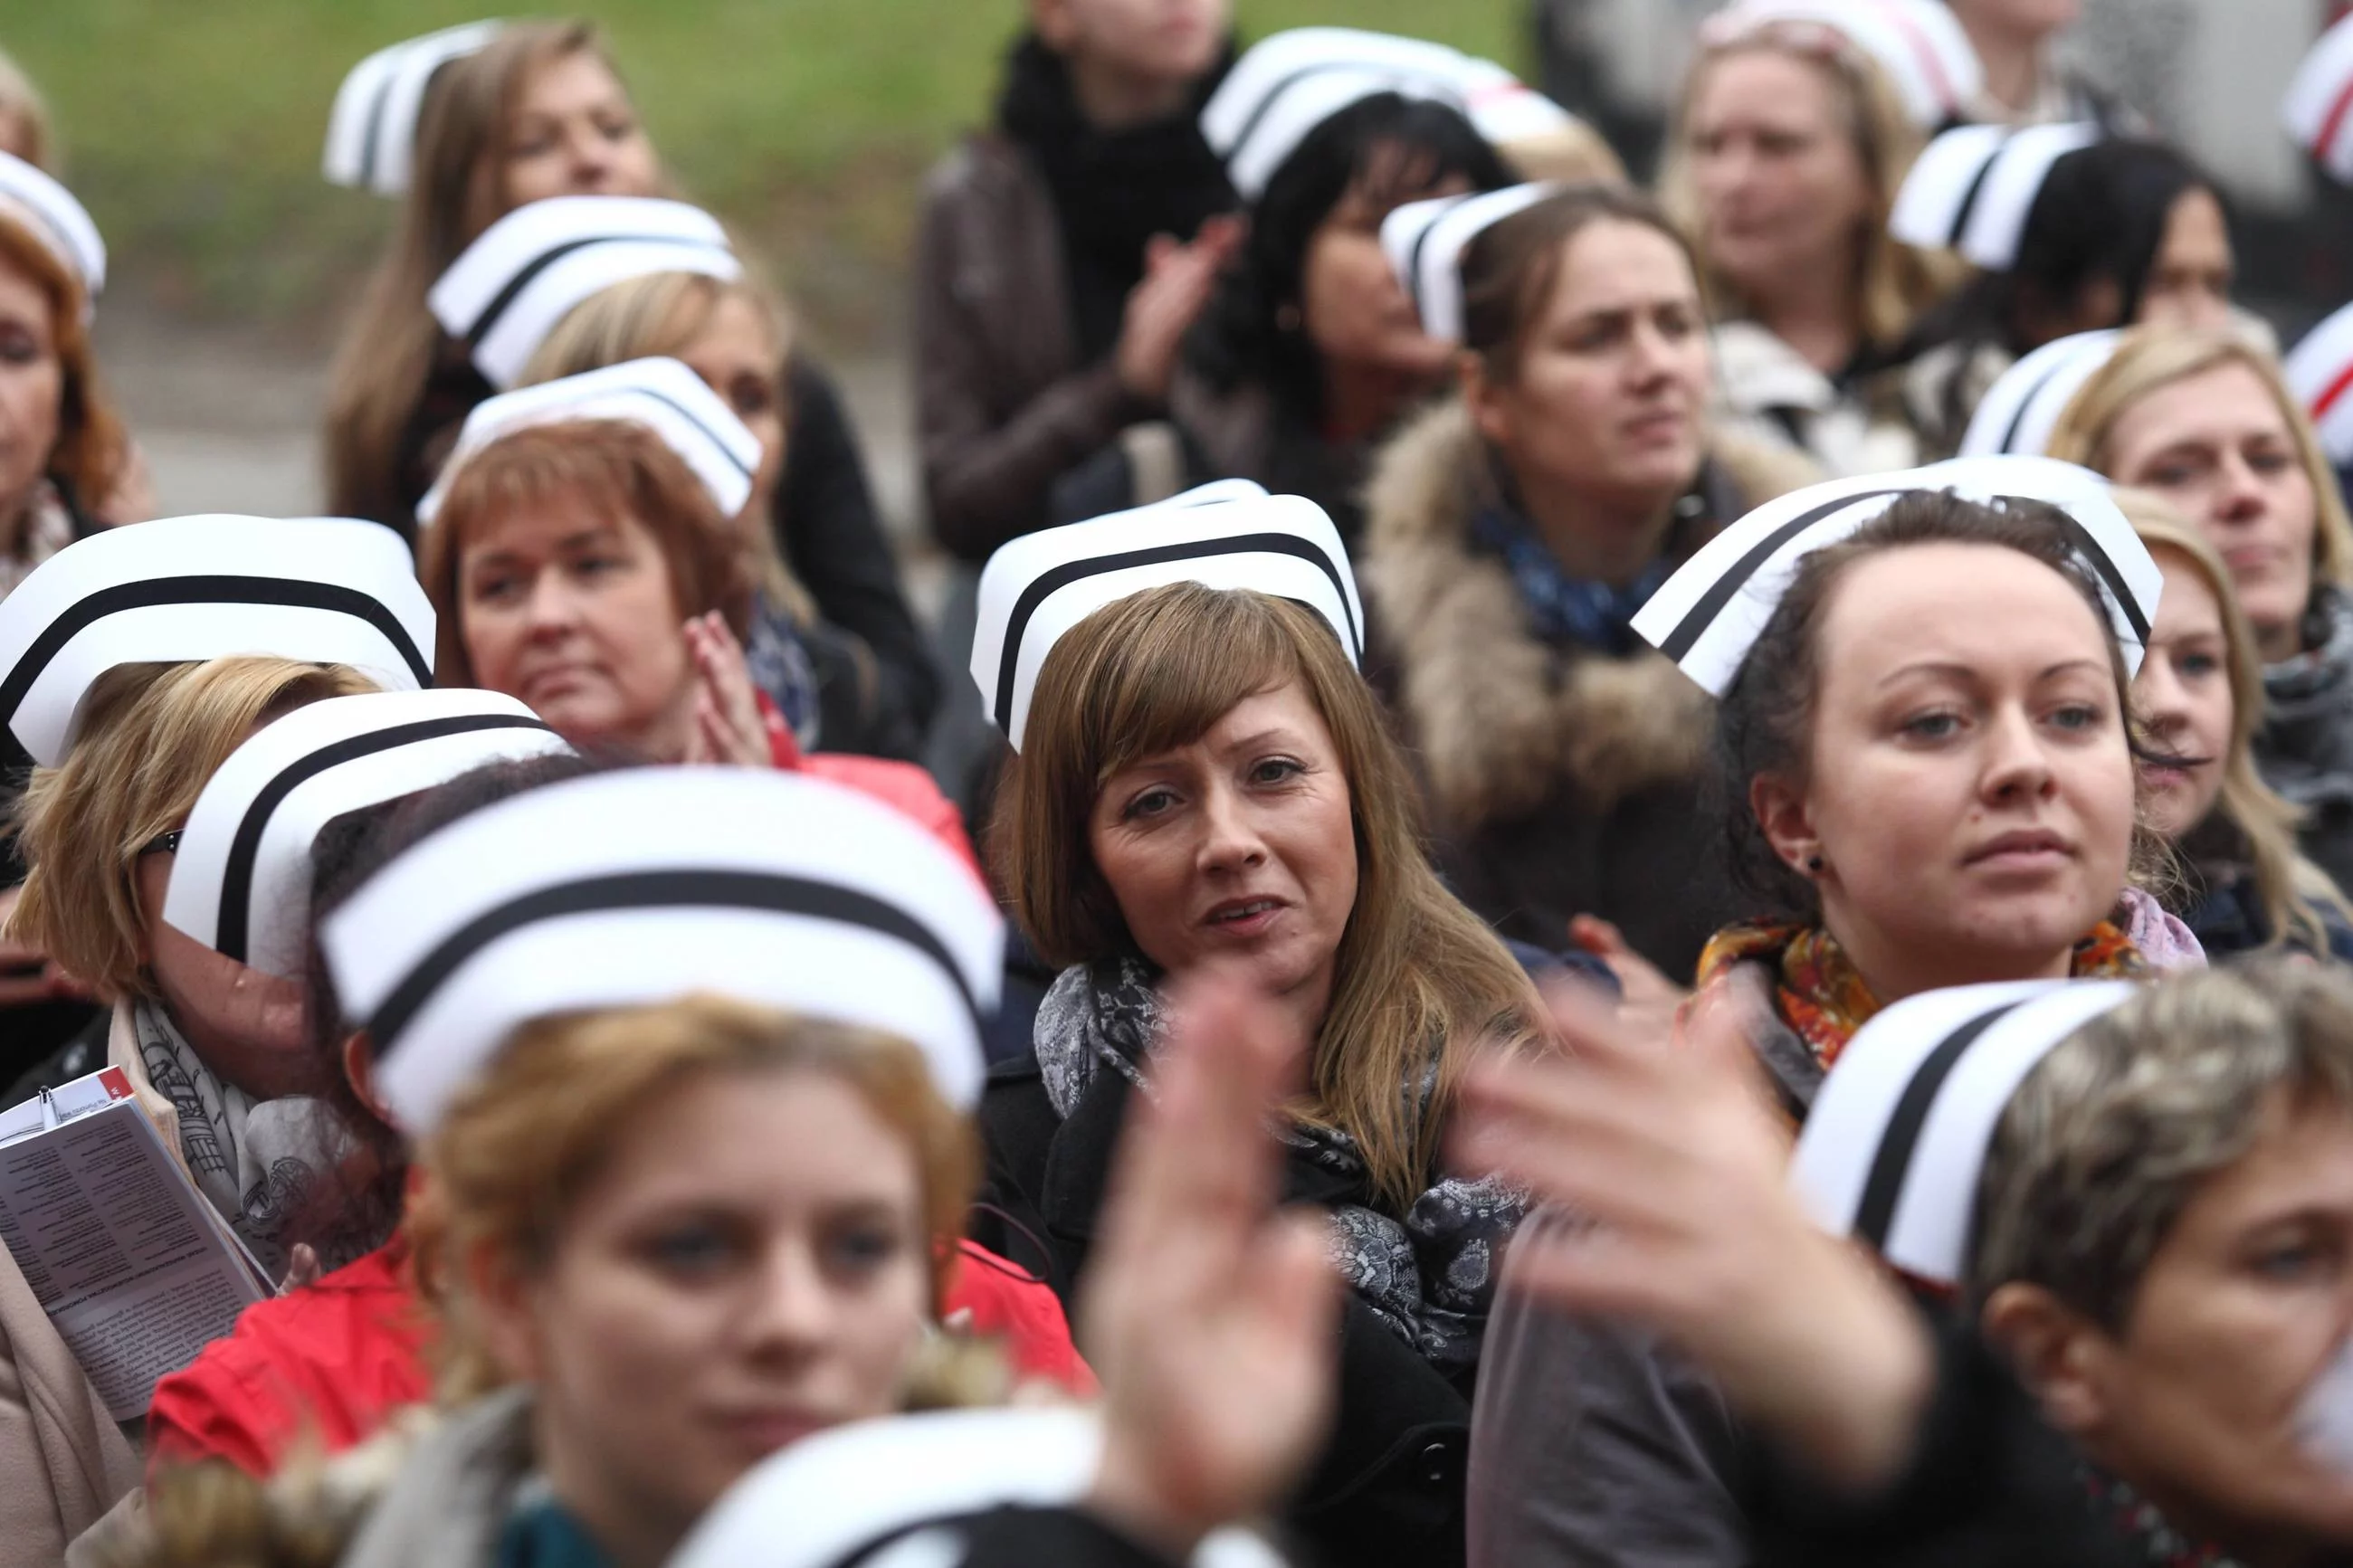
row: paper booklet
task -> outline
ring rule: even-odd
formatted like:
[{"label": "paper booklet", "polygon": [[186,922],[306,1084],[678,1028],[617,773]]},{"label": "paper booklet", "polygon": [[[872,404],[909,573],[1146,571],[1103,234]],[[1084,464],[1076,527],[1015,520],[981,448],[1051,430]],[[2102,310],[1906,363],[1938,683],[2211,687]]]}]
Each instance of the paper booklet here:
[{"label": "paper booklet", "polygon": [[192,1184],[138,1103],[124,1071],[111,1066],[0,1114],[0,1237],[43,1309],[118,1422],[144,1415],[158,1379],[190,1363],[207,1342],[228,1332],[242,1309],[275,1293],[273,1283],[228,1226]]}]

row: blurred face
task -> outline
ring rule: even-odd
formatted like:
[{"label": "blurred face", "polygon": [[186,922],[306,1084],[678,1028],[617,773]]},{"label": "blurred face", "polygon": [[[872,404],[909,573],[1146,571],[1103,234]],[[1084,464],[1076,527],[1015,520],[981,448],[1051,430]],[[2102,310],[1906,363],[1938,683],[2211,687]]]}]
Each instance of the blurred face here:
[{"label": "blurred face", "polygon": [[631,1116],[595,1178],[572,1205],[546,1266],[526,1279],[483,1289],[499,1358],[536,1385],[541,1458],[558,1495],[603,1541],[646,1544],[656,1559],[751,1465],[817,1430],[889,1414],[926,1319],[930,1288],[920,1173],[913,1151],[853,1088],[826,1074],[801,1072],[702,1074]]},{"label": "blurred face", "polygon": [[1187,83],[1206,72],[1215,62],[1230,21],[1228,0],[1033,0],[1032,16],[1039,37],[1057,53],[1131,79]]},{"label": "blurred face", "polygon": [[1309,240],[1301,282],[1301,324],[1310,342],[1335,372],[1436,377],[1451,363],[1451,346],[1428,335],[1380,247],[1380,223],[1395,206],[1412,200],[1468,193],[1470,182],[1453,175],[1423,189],[1407,190],[1393,174],[1406,155],[1400,148],[1372,158],[1367,176],[1352,185]]},{"label": "blurred face", "polygon": [[2082,10],[2081,0],[1950,0],[1951,8],[1974,36],[1981,29],[1993,35],[2041,37],[2074,24]]},{"label": "blurred face", "polygon": [[2193,187],[2178,197],[2170,209],[2162,239],[2144,289],[2138,320],[2141,324],[2222,331],[2230,326],[2230,298],[2234,271],[2234,256],[2221,205],[2211,191]]},{"label": "blurred face", "polygon": [[175,855],[155,849],[142,856],[134,869],[138,900],[145,921],[147,968],[173,1022],[202,1061],[223,1079],[259,1100],[316,1090],[318,1073],[308,1047],[303,985],[298,982],[263,973],[227,957],[164,922],[162,914]]},{"label": "blurred face", "polygon": [[2114,907],[2123,888],[2135,813],[2135,775],[2104,629],[2088,603],[2058,573],[2010,549],[1936,542],[1880,552],[1849,566],[1832,587],[1817,631],[1818,691],[1809,778],[1800,791],[1760,778],[1751,798],[1773,844],[1795,866],[1815,856],[1825,921],[1885,1003],[1933,985],[2064,975],[2071,947]]},{"label": "blurred face", "polygon": [[2318,513],[2316,498],[2286,416],[2262,376],[2244,363],[2228,363],[2151,391],[2116,420],[2105,445],[2109,478],[2163,493],[2197,523],[2228,564],[2241,605],[2253,624],[2266,660],[2277,662],[2301,650],[2301,619],[2311,597]]},{"label": "blurred face", "polygon": [[1831,67],[1775,49],[1753,48],[1729,53],[1704,68],[1695,83],[1687,121],[1688,152],[1700,205],[1702,250],[1737,292],[1764,305],[1797,282],[1846,275],[1858,265],[1861,231],[1873,218],[1873,194],[1843,96]]},{"label": "blurred face", "polygon": [[781,386],[781,349],[767,321],[753,300],[732,289],[723,291],[699,333],[675,354],[712,387],[760,440],[763,458],[745,515],[764,526],[786,457],[786,434]]},{"label": "blurred face", "polygon": [[[1507,384],[1479,380],[1469,399],[1481,429],[1529,492],[1564,490],[1601,500],[1596,515],[1646,517],[1663,509],[1691,483],[1702,459],[1702,428],[1711,363],[1698,289],[1683,251],[1672,239],[1647,225],[1606,219],[1589,225],[1567,242],[1553,289],[1530,330],[1515,378]],[[1620,541],[1597,541],[1597,555],[1610,556]]]},{"label": "blurred face", "polygon": [[64,376],[49,298],[33,279],[0,251],[0,549],[13,543],[15,525],[47,468],[59,437]]},{"label": "blurred face", "polygon": [[2299,1413],[2308,1392],[2353,1332],[2353,1114],[2324,1100],[2294,1100],[2283,1092],[2264,1111],[2263,1131],[2248,1155],[2199,1188],[2153,1256],[2120,1340],[2086,1330],[2079,1348],[2088,1399],[2077,1436],[2095,1456],[2156,1501],[2176,1526],[2227,1543],[2247,1561],[2295,1559],[2261,1547],[2353,1535],[2353,1481],[2306,1449]]},{"label": "blurred face", "polygon": [[2144,810],[2151,826],[2168,839],[2177,839],[2206,818],[2219,795],[2231,745],[2235,707],[2229,665],[2229,642],[2221,608],[2204,574],[2180,552],[2160,548],[2154,552],[2163,574],[2163,591],[2143,663],[2134,683],[2134,700],[2155,751],[2191,760],[2181,766],[2143,766]]},{"label": "blurred face", "polygon": [[527,79],[507,131],[502,157],[502,190],[509,209],[554,196],[577,195],[648,196],[658,194],[659,163],[628,93],[607,65],[593,50],[578,49],[551,61]]},{"label": "blurred face", "polygon": [[650,531],[634,518],[599,521],[590,509],[556,500],[481,521],[460,551],[458,588],[465,648],[480,686],[516,697],[575,744],[619,746],[667,762],[684,754],[686,700],[691,692],[691,668],[668,564]]},{"label": "blurred face", "polygon": [[1090,820],[1090,847],[1136,943],[1152,963],[1174,975],[1210,963],[1237,969],[1276,996],[1329,996],[1335,957],[1356,898],[1357,868],[1350,789],[1328,727],[1304,689],[1294,681],[1237,704],[1193,744],[1134,763],[1105,781]]}]

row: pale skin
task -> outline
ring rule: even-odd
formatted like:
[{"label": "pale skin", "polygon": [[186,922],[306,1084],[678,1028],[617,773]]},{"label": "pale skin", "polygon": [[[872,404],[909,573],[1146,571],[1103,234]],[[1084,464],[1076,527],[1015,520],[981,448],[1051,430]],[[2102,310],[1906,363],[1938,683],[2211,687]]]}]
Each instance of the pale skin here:
[{"label": "pale skin", "polygon": [[2137,321],[2139,324],[2209,331],[2226,331],[2231,326],[2231,293],[2235,273],[2235,258],[2222,205],[2214,193],[2200,186],[2183,192],[2169,209],[2158,252],[2145,280]]},{"label": "pale skin", "polygon": [[2308,1392],[2353,1331],[2353,1111],[2326,1097],[2292,1098],[2282,1089],[2263,1109],[2255,1142],[2240,1162],[2205,1179],[2157,1246],[2120,1327],[2105,1328],[2040,1285],[2015,1280],[1991,1291],[1981,1315],[1988,1336],[2007,1352],[2055,1426],[2105,1468],[2132,1483],[2191,1538],[2214,1541],[2253,1568],[2298,1568],[2333,1556],[2326,1544],[2353,1535],[2353,1480],[2311,1451],[2301,1436],[2300,1410]]},{"label": "pale skin", "polygon": [[1321,357],[1324,370],[1326,427],[1338,440],[1364,437],[1387,428],[1406,405],[1440,382],[1453,362],[1453,346],[1429,335],[1379,246],[1379,227],[1390,210],[1407,201],[1464,194],[1472,187],[1460,176],[1449,176],[1421,190],[1399,189],[1398,168],[1409,154],[1401,146],[1377,150],[1363,178],[1348,189],[1310,238],[1300,280],[1299,327]]},{"label": "pale skin", "polygon": [[1887,549],[1852,563],[1831,587],[1815,636],[1819,686],[1806,777],[1757,776],[1749,804],[1776,854],[1816,885],[1824,923],[1883,1005],[1921,991],[1969,983],[2065,977],[2074,944],[2113,909],[2124,888],[2135,814],[2135,773],[2105,633],[2089,601],[2054,569],[2002,546],[1936,542]]},{"label": "pale skin", "polygon": [[1516,373],[1508,382],[1491,375],[1480,356],[1465,353],[1458,361],[1465,402],[1480,432],[1507,466],[1530,520],[1566,570],[1579,577],[1622,585],[1659,558],[1676,499],[1691,485],[1704,456],[1702,422],[1712,364],[1697,283],[1681,247],[1648,225],[1602,218],[1567,241],[1555,284],[1528,329]]},{"label": "pale skin", "polygon": [[2152,828],[2169,840],[2177,839],[2206,819],[2219,798],[2236,713],[2230,670],[2230,647],[2221,607],[2202,570],[2179,551],[2159,547],[2152,552],[2163,574],[2163,589],[2142,667],[2134,683],[2134,700],[2152,748],[2185,761],[2178,766],[2144,766],[2145,815]]},{"label": "pale skin", "polygon": [[2046,51],[2052,35],[2079,19],[2082,0],[1955,0],[1951,7],[1984,66],[1988,93],[1996,101],[2017,112],[2032,107],[2042,80]]},{"label": "pale skin", "polygon": [[1873,222],[1875,192],[1853,129],[1854,108],[1829,65],[1772,47],[1746,47],[1716,56],[1696,74],[1685,110],[1687,151],[1703,216],[1700,244],[1711,265],[1739,296],[1754,317],[1820,371],[1834,374],[1852,362],[1862,338],[1856,301],[1865,226]]},{"label": "pale skin", "polygon": [[2266,663],[2280,663],[2303,651],[2302,620],[2313,593],[2319,503],[2313,476],[2304,463],[2294,428],[2266,379],[2245,363],[2228,361],[2154,389],[2115,418],[2099,454],[2101,469],[2115,481],[2162,493],[2190,519],[2223,558]]},{"label": "pale skin", "polygon": [[34,279],[0,255],[0,554],[18,550],[32,499],[47,470],[60,436],[64,374],[49,299]]}]

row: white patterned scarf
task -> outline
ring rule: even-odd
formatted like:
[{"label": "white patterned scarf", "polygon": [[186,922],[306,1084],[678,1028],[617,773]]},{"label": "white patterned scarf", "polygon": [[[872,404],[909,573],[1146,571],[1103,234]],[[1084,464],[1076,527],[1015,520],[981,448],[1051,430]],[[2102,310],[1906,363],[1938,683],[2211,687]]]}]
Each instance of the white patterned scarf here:
[{"label": "white patterned scarf", "polygon": [[257,1102],[242,1090],[219,1079],[155,1003],[142,998],[132,1004],[132,1024],[142,1064],[153,1089],[172,1103],[178,1115],[181,1152],[198,1190],[230,1225],[273,1280],[284,1279],[290,1258],[285,1231],[348,1149],[350,1139],[329,1105],[316,1098],[296,1095]]}]

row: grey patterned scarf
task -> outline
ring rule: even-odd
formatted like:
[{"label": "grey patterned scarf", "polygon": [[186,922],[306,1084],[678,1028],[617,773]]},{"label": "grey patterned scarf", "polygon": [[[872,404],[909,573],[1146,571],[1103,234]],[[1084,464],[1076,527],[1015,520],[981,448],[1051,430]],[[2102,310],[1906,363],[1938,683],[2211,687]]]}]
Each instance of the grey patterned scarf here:
[{"label": "grey patterned scarf", "polygon": [[[1401,1218],[1374,1207],[1368,1173],[1352,1138],[1336,1129],[1285,1124],[1275,1131],[1294,1155],[1363,1198],[1332,1205],[1331,1257],[1347,1284],[1385,1323],[1442,1371],[1473,1368],[1493,1297],[1500,1246],[1517,1226],[1526,1208],[1526,1196],[1495,1180],[1443,1177],[1424,1191]],[[1149,1094],[1142,1067],[1161,1037],[1162,1012],[1150,971],[1132,959],[1064,971],[1052,985],[1036,1017],[1035,1050],[1056,1115],[1068,1118],[1105,1066]],[[1419,1083],[1400,1089],[1426,1103],[1435,1081],[1435,1065]]]}]

